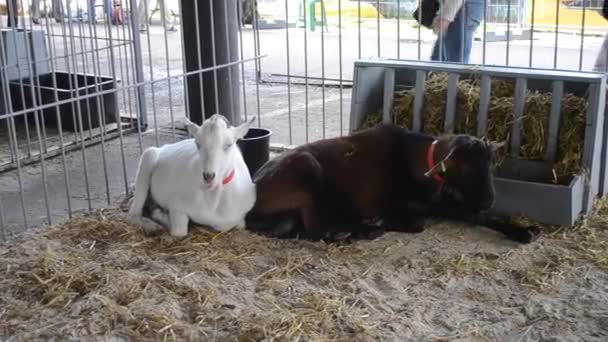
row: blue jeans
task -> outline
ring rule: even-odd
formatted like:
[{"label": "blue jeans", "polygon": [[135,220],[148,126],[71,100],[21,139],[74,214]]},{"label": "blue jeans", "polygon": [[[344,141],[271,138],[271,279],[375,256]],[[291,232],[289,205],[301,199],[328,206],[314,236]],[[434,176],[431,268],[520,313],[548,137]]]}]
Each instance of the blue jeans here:
[{"label": "blue jeans", "polygon": [[473,36],[483,17],[484,13],[484,0],[465,0],[463,5],[456,15],[453,22],[448,26],[447,30],[437,37],[430,60],[438,61],[469,63],[472,44]]}]

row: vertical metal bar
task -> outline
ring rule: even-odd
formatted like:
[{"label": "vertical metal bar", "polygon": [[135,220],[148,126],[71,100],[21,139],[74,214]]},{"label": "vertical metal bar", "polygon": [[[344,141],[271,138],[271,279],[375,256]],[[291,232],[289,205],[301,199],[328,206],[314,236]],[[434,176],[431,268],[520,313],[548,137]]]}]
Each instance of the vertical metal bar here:
[{"label": "vertical metal bar", "polygon": [[[243,97],[243,109],[245,121],[248,121],[247,100],[245,74],[244,63],[240,63],[241,73],[241,78]],[[244,50],[243,46],[244,44],[241,23],[240,21],[238,26],[239,30],[239,37],[240,45],[239,43],[240,51],[240,59],[243,60],[244,58]],[[290,140],[291,138],[291,110],[290,101],[291,99],[290,95],[289,70],[288,72],[288,99],[290,127]],[[287,42],[289,39],[289,27],[287,5],[286,1],[286,26]],[[289,63],[289,43],[287,43],[287,49],[288,65]],[[234,7],[238,10],[239,7]]]},{"label": "vertical metal bar", "polygon": [[[105,136],[106,132],[105,121],[106,109],[104,101],[97,96],[95,98],[97,105],[98,112],[97,115],[100,129],[101,151],[103,167],[104,179],[106,190],[106,201],[109,206],[111,203],[111,195],[108,172],[105,142]],[[102,89],[99,84],[99,80],[98,75],[101,75],[101,70],[97,69],[102,65],[99,56],[99,42],[97,28],[89,24],[89,33],[92,37],[92,41],[91,44],[94,44],[92,56],[93,73],[95,76],[95,91],[99,93]],[[120,126],[120,120],[116,124]],[[91,100],[88,98],[87,103]],[[88,85],[87,87],[87,94],[88,92]],[[86,77],[85,82],[86,84]]]},{"label": "vertical metal bar", "polygon": [[[75,100],[78,116],[77,125],[76,129],[79,134],[79,138],[81,143],[81,150],[82,154],[87,201],[89,211],[92,211],[92,203],[88,170],[88,163],[86,155],[86,145],[84,139],[84,131],[82,121],[82,114],[81,101]],[[70,44],[71,50],[69,56],[71,57],[71,61],[74,67],[74,73],[78,73],[78,66],[76,56],[73,27],[71,23],[73,22],[72,18],[71,11],[68,11],[68,26],[70,37]],[[74,77],[74,87],[72,87],[72,77],[68,77],[70,89],[77,89],[79,85],[77,77]],[[63,34],[66,35],[65,28],[65,22],[61,23],[64,27]],[[78,96],[77,91],[73,90],[71,95],[75,95]],[[71,74],[69,64],[68,62],[68,73]]]},{"label": "vertical metal bar", "polygon": [[[285,0],[285,11],[286,15],[285,20],[286,24],[285,28],[286,38],[286,58],[287,80],[287,96],[288,114],[289,136],[289,145],[293,144],[292,120],[291,103],[291,79],[290,75],[291,71],[290,66],[290,52],[289,29],[289,17],[288,4],[289,0]],[[242,67],[245,63],[240,63]]]},{"label": "vertical metal bar", "polygon": [[[120,64],[121,76],[122,79],[125,80],[124,76],[126,73],[126,84],[131,86],[131,75],[134,79],[134,59],[129,54],[129,49],[126,43],[123,45],[125,60],[125,64],[124,68],[128,70],[123,74],[123,67],[122,63]],[[128,88],[127,95],[124,95],[125,93],[123,89],[123,94],[126,98],[127,103],[125,108],[129,114],[130,124],[133,125],[133,113],[132,92],[134,92],[132,88]],[[123,33],[123,36],[129,46],[133,43],[131,37],[131,31],[129,30],[127,25],[121,25]],[[121,2],[121,11],[129,12],[126,8],[127,3]],[[138,134],[138,139],[141,143],[141,136],[142,135]],[[143,152],[142,147],[140,142],[140,153]],[[126,65],[130,65],[129,69]]]},{"label": "vertical metal bar", "polygon": [[[261,116],[260,99],[259,84],[261,79],[260,70],[260,65],[257,63],[255,63],[256,73],[256,100],[257,118],[258,127],[261,127]],[[253,16],[254,36],[254,49],[258,57],[260,55],[259,46],[259,40],[255,40],[255,33],[259,30],[256,11],[256,5],[255,7],[256,0],[251,2]],[[306,53],[307,50],[305,48],[305,61],[307,61],[306,58],[307,54]],[[306,33],[306,26],[305,28],[305,35]],[[305,13],[304,16],[306,18]]]},{"label": "vertical metal bar", "polygon": [[173,105],[173,98],[172,87],[171,82],[172,82],[170,66],[169,55],[169,51],[167,31],[166,13],[168,10],[165,6],[165,1],[160,1],[161,22],[163,27],[164,42],[165,52],[165,57],[167,77],[168,92],[169,110],[170,116],[172,137],[174,142],[176,141],[175,127],[175,123]]},{"label": "vertical metal bar", "polygon": [[[184,75],[187,73],[187,66],[185,48],[181,48],[182,62],[182,73],[184,74],[182,78],[184,92],[184,96],[185,112],[186,118],[190,119],[191,115],[190,110],[188,90],[189,89],[188,82],[188,76]],[[180,34],[182,45],[185,41],[184,36],[185,27],[183,24],[183,2],[178,0],[178,9],[180,21],[181,26],[182,24],[182,29],[180,29]],[[198,64],[200,70],[200,40],[198,26],[198,20],[196,20],[195,26],[197,46],[199,52],[198,56]],[[198,74],[200,85],[200,89],[203,89],[202,80],[202,74]],[[195,6],[194,10],[198,13],[198,10],[195,1]],[[204,108],[204,100],[201,100],[202,107]],[[243,78],[243,84],[244,82],[244,76]],[[242,42],[242,36],[241,39]],[[201,94],[202,97],[202,91]]]},{"label": "vertical metal bar", "polygon": [[516,157],[519,155],[519,151],[521,143],[521,133],[523,125],[522,121],[525,104],[525,100],[527,84],[527,80],[524,78],[517,78],[516,82],[515,95],[515,100],[513,116],[513,124],[511,134],[511,141],[510,152],[512,157]]},{"label": "vertical metal bar", "polygon": [[561,5],[560,1],[556,1],[556,21],[555,28],[554,57],[554,69],[558,68],[557,67],[557,60],[558,46],[559,26],[560,5]]},{"label": "vertical metal bar", "polygon": [[[139,33],[139,29],[141,25],[139,21],[139,10],[137,0],[130,0],[130,6],[131,10],[130,19],[130,32],[132,32],[132,38],[133,42],[132,47],[132,53],[134,64],[134,77],[135,81],[138,85],[136,89],[137,99],[137,118],[138,122],[137,127],[140,152],[143,152],[143,144],[141,136],[142,130],[146,130],[148,125],[147,114],[147,109],[145,89],[145,85],[143,84],[145,80],[143,68],[143,56],[141,42],[141,38]],[[145,4],[144,8],[148,8]]]},{"label": "vertical metal bar", "polygon": [[[129,190],[128,178],[126,166],[126,159],[125,155],[124,146],[122,126],[120,120],[120,115],[118,109],[115,115],[115,119],[117,123],[119,139],[119,143],[123,176],[124,183],[125,189],[125,194],[128,194]],[[112,80],[113,89],[117,92],[116,71],[116,67],[114,62],[116,59],[114,53],[113,37],[112,33],[111,24],[111,18],[109,13],[108,16],[108,37],[110,57],[110,65]]]},{"label": "vertical metal bar", "polygon": [[[232,62],[232,56],[230,44],[231,43],[229,26],[228,24],[229,20],[228,13],[228,6],[226,2],[222,2],[222,6],[225,6],[224,11],[224,20],[226,40],[226,49],[228,56],[227,62]],[[228,70],[229,90],[230,107],[233,119],[236,119],[238,114],[238,118],[240,121],[240,113],[235,112],[234,90],[232,86],[233,84],[233,80],[232,67],[228,65],[227,70]],[[238,125],[238,122],[233,123]]]},{"label": "vertical metal bar", "polygon": [[487,130],[487,120],[489,108],[491,92],[491,80],[490,76],[486,75],[482,75],[481,79],[480,90],[480,98],[479,109],[477,117],[477,136],[480,137],[485,135]]},{"label": "vertical metal bar", "polygon": [[426,70],[417,70],[416,72],[415,91],[415,95],[413,107],[413,125],[412,130],[415,132],[420,132],[422,128],[422,112],[424,101],[424,96],[426,80],[427,73]]},{"label": "vertical metal bar", "polygon": [[466,0],[463,0],[463,2],[461,8],[462,13],[461,18],[462,16],[461,25],[461,35],[460,40],[461,38],[460,51],[460,59],[459,59],[461,63],[465,64],[467,61],[465,61],[464,45],[465,37],[465,24],[467,16],[466,11],[467,7],[466,6]]},{"label": "vertical metal bar", "polygon": [[[14,117],[10,117],[8,120],[8,128],[10,132],[9,137],[13,139],[12,147],[14,148],[14,154],[16,159],[17,169],[17,179],[19,187],[19,195],[23,218],[24,229],[28,230],[28,222],[25,201],[25,196],[22,175],[22,168],[19,147],[18,149],[17,133],[14,122]],[[8,87],[9,83],[8,74],[5,72],[0,73],[0,77],[3,77],[3,83],[8,86],[2,88],[7,107],[9,113],[13,111],[12,99],[11,99]],[[6,55],[4,36],[0,34],[0,54],[5,57]],[[2,22],[2,16],[0,16],[0,27],[4,26]],[[13,35],[16,31],[14,27],[13,27]]]},{"label": "vertical metal bar", "polygon": [[510,20],[511,22],[511,0],[507,0],[507,32],[506,53],[506,66],[509,66],[509,55],[510,49],[511,31],[510,29],[511,25]]},{"label": "vertical metal bar", "polygon": [[450,73],[448,77],[448,84],[446,104],[446,110],[444,126],[444,132],[450,134],[454,133],[454,129],[456,112],[457,91],[458,91],[457,85],[460,75],[455,73]]},{"label": "vertical metal bar", "polygon": [[5,221],[4,216],[4,212],[2,200],[2,198],[0,195],[0,240],[4,242],[7,239],[6,234]]},{"label": "vertical metal bar", "polygon": [[[153,68],[154,66],[152,58],[152,51],[151,47],[152,45],[150,37],[150,27],[146,19],[146,36],[148,47],[147,46],[148,54],[148,63],[150,82],[151,97],[154,126],[155,145],[159,146],[160,144],[158,132],[158,122],[156,106],[156,101],[154,76],[154,72]],[[148,1],[144,1],[145,14],[149,13]],[[106,5],[104,2],[104,9]],[[143,81],[145,83],[145,77]],[[131,1],[137,1],[133,0]]]},{"label": "vertical metal bar", "polygon": [[[39,115],[42,116],[42,111],[34,110],[34,122],[38,141],[39,157],[41,171],[43,190],[43,194],[47,217],[48,224],[52,224],[50,204],[48,193],[47,170],[45,160],[45,151],[41,128],[40,126]],[[29,40],[33,39],[31,34],[24,34],[24,42],[27,47],[25,55],[27,63],[27,68],[29,83],[30,95],[32,102],[33,108],[37,108],[37,100],[34,88],[34,73],[32,53],[30,47],[34,44]],[[27,29],[24,18],[22,21],[22,28],[25,33]],[[40,85],[40,80],[38,75],[36,84]],[[31,21],[30,23],[30,30],[31,28]]]},{"label": "vertical metal bar", "polygon": [[530,40],[529,61],[529,68],[532,68],[533,62],[533,50],[534,32],[535,12],[535,1],[537,0],[532,0],[532,6],[530,19],[531,19],[530,36]]},{"label": "vertical metal bar", "polygon": [[[321,28],[321,78],[322,85],[321,89],[322,95],[322,138],[325,139],[326,135],[326,120],[325,87],[325,48],[324,31],[323,27],[327,24],[323,18],[323,25]],[[325,10],[323,1],[320,3],[323,14]]]},{"label": "vertical metal bar", "polygon": [[[60,113],[60,109],[59,105],[55,105],[55,112],[60,142],[60,146],[62,158],[62,162],[65,186],[68,216],[71,220],[72,216],[71,191],[71,184],[70,180],[69,169],[67,169],[64,139],[63,135],[62,120]],[[47,35],[48,45],[49,43],[49,58],[51,66],[51,77],[53,88],[54,101],[57,103],[59,100],[57,83],[56,72],[57,68],[55,64],[57,58],[54,54],[56,50],[55,40],[51,37],[54,37],[54,29],[50,26],[48,18],[45,20],[47,31],[51,33]],[[45,8],[47,8],[46,4],[46,0],[44,0]]]},{"label": "vertical metal bar", "polygon": [[340,118],[340,136],[343,136],[343,79],[342,81],[343,75],[343,69],[342,46],[342,17],[341,13],[342,7],[342,0],[338,0],[338,23],[339,29],[338,33],[339,55],[339,94],[340,102],[339,106]]},{"label": "vertical metal bar", "polygon": [[581,40],[580,42],[579,57],[579,66],[577,70],[582,71],[584,55],[583,52],[584,48],[585,26],[586,20],[587,2],[583,0],[583,6],[581,24],[581,32],[580,36]]},{"label": "vertical metal bar", "polygon": [[362,49],[361,44],[361,0],[357,0],[358,8],[358,18],[357,22],[358,28],[358,59],[361,59],[362,54],[361,53]]},{"label": "vertical metal bar", "polygon": [[[200,20],[198,6],[198,1],[194,1],[195,18],[197,42],[197,50],[198,70],[202,70],[202,54],[200,34],[201,30],[200,25]],[[201,100],[201,108],[203,119],[206,118],[207,115],[205,107],[204,90],[204,76],[201,71],[199,74],[199,80]]]},{"label": "vertical metal bar", "polygon": [[[216,51],[215,27],[214,15],[214,11],[213,0],[209,1],[210,10],[210,14],[209,18],[211,23],[210,24],[211,32],[212,62],[214,67],[217,66]],[[214,85],[215,113],[219,112],[219,101],[217,69],[213,70],[214,81]]]},{"label": "vertical metal bar", "polygon": [[400,59],[400,0],[397,0],[397,59]]},{"label": "vertical metal bar", "polygon": [[[304,31],[304,58],[305,80],[305,142],[308,143],[309,141],[309,106],[308,95],[309,97],[308,90],[308,49],[307,32],[308,28],[307,26],[307,22],[305,19]],[[303,14],[306,19],[307,17],[306,10],[306,6],[304,6]]]},{"label": "vertical metal bar", "polygon": [[584,205],[584,211],[589,213],[593,207],[593,199],[599,190],[600,182],[600,162],[602,154],[602,134],[604,126],[604,115],[606,103],[606,79],[602,78],[600,82],[590,84],[589,89],[588,105],[585,117],[586,123],[584,143],[583,164],[588,172],[589,179],[585,191],[586,198]]},{"label": "vertical metal bar", "polygon": [[421,1],[423,0],[418,0],[418,6],[419,10],[418,15],[417,36],[418,34],[417,46],[417,50],[418,60],[421,60],[421,27],[422,25],[420,24],[421,20],[421,15],[422,11],[421,6]]},{"label": "vertical metal bar", "polygon": [[564,89],[564,81],[554,81],[552,85],[552,96],[551,109],[549,119],[548,134],[545,155],[545,160],[550,161],[554,161],[557,155],[557,149],[559,141],[559,126],[561,114],[561,105]]},{"label": "vertical metal bar", "polygon": [[377,55],[379,59],[381,55],[380,33],[380,4],[379,0],[376,0],[377,18]]},{"label": "vertical metal bar", "polygon": [[487,33],[487,0],[484,0],[483,19],[483,35],[482,56],[482,64],[485,65],[486,63],[486,53]]},{"label": "vertical metal bar", "polygon": [[384,81],[383,106],[382,121],[386,124],[391,123],[391,113],[393,105],[394,96],[395,80],[395,69],[391,68],[385,68]]}]

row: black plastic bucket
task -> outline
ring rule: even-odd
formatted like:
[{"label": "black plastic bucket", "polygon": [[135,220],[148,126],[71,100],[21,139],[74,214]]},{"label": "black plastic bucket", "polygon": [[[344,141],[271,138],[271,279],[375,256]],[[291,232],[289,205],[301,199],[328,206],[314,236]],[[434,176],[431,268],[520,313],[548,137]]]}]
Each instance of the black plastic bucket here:
[{"label": "black plastic bucket", "polygon": [[244,138],[237,141],[237,144],[241,150],[246,164],[252,177],[262,165],[268,161],[270,156],[270,138],[272,134],[271,130],[263,128],[250,128]]}]

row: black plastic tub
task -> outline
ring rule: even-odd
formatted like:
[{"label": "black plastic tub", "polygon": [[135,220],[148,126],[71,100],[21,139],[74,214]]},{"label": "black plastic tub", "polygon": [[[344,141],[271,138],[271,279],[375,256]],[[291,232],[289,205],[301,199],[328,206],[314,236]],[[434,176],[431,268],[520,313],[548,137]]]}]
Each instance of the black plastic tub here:
[{"label": "black plastic tub", "polygon": [[269,160],[270,152],[270,138],[272,134],[271,130],[263,128],[250,128],[244,138],[240,139],[237,143],[242,152],[246,164],[252,177],[256,173],[259,168]]},{"label": "black plastic tub", "polygon": [[[116,117],[118,113],[117,93],[112,92],[59,105],[59,110],[62,129],[70,131],[80,131],[80,122],[84,131],[116,122]],[[57,94],[59,102],[82,96],[91,95],[101,91],[106,91],[114,88],[113,78],[79,73],[54,72],[57,84]],[[39,84],[37,78],[33,79],[33,90],[37,106],[55,103],[55,89],[53,85],[53,72],[39,76]],[[22,79],[23,87],[19,81],[10,81],[11,97],[15,99],[14,110],[19,110],[35,107],[32,95],[32,85],[30,78]],[[56,111],[56,106],[43,109],[44,124],[50,124],[56,127],[58,126]],[[25,99],[25,105],[21,100],[21,90]]]}]

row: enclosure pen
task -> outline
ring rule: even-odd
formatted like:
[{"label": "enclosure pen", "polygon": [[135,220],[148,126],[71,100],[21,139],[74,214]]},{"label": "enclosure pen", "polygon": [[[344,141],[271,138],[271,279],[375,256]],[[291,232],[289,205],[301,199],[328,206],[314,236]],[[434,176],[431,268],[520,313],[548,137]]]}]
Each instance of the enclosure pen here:
[{"label": "enclosure pen", "polygon": [[[605,334],[608,258],[608,122],[605,118],[607,76],[592,71],[608,26],[601,14],[601,1],[531,0],[465,0],[451,28],[437,33],[412,15],[424,0],[187,0],[155,2],[135,0],[38,1],[0,2],[0,340],[132,339],[136,340],[343,341],[464,340],[570,340],[601,341]],[[235,127],[256,117],[249,134],[234,142],[241,154],[251,176],[270,159],[281,158],[299,145],[347,135],[384,122],[430,135],[471,134],[505,144],[495,152],[495,202],[490,213],[505,215],[513,226],[540,227],[540,239],[517,247],[490,229],[470,229],[472,224],[429,219],[420,234],[388,232],[369,240],[346,240],[342,244],[267,237],[250,230],[217,231],[191,223],[186,237],[177,239],[162,229],[154,232],[128,215],[138,165],[144,150],[190,139],[185,119],[198,124],[219,112]],[[468,64],[444,59],[465,56],[469,25],[476,25]],[[150,200],[143,210],[147,216],[153,208]],[[440,5],[439,17],[449,8]],[[235,178],[225,177],[227,188]],[[371,183],[360,177],[361,186]]]}]

